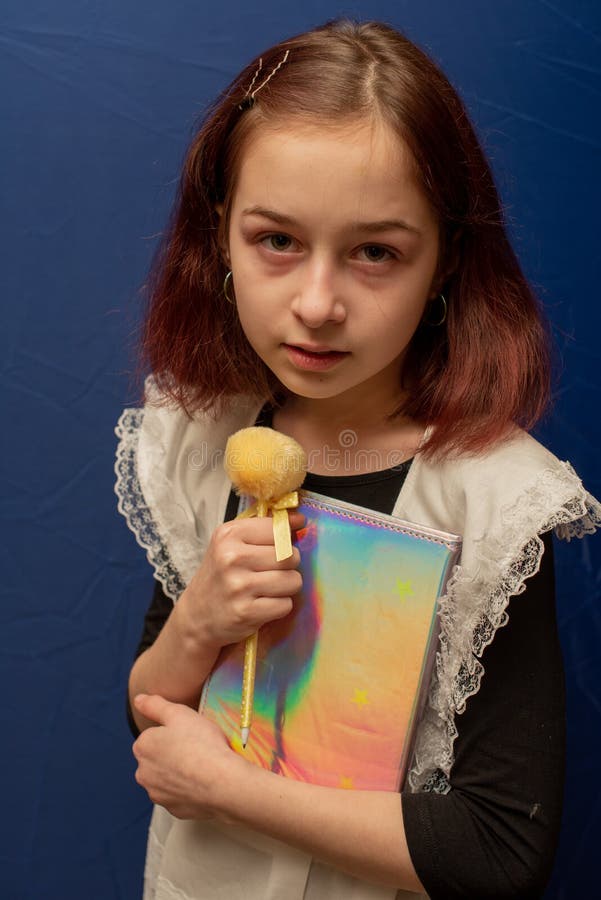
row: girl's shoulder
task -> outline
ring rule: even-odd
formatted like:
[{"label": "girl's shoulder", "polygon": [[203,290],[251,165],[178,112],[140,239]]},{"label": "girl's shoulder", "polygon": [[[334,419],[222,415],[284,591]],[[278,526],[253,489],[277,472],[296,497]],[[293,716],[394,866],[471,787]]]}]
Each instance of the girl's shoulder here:
[{"label": "girl's shoulder", "polygon": [[145,402],[142,411],[146,427],[160,433],[164,442],[169,445],[172,452],[181,450],[181,444],[189,445],[202,440],[217,448],[225,444],[231,433],[254,422],[262,404],[255,398],[243,395],[234,396],[220,406],[196,411],[191,415],[180,406],[174,404],[158,386],[154,377],[150,374],[145,381]]},{"label": "girl's shoulder", "polygon": [[476,454],[451,455],[439,460],[422,460],[424,468],[432,472],[436,469],[444,479],[448,479],[451,483],[468,484],[473,481],[488,481],[496,474],[497,476],[510,471],[520,480],[542,469],[553,468],[562,464],[553,453],[530,434],[515,426],[508,434],[505,439],[497,442],[486,450]]},{"label": "girl's shoulder", "polygon": [[123,411],[116,429],[118,440],[115,468],[118,507],[155,570],[155,574],[168,596],[175,600],[196,569],[213,531],[223,519],[230,487],[223,465],[225,447],[228,437],[237,430],[254,424],[261,402],[247,397],[236,397],[222,410],[211,409],[191,415],[171,402],[158,388],[154,379],[150,376],[145,382],[145,405],[141,408],[128,408]]},{"label": "girl's shoulder", "polygon": [[491,522],[500,523],[509,530],[519,519],[533,535],[555,528],[558,535],[567,539],[594,531],[601,523],[601,506],[586,490],[570,463],[559,459],[535,438],[517,427],[507,438],[483,453],[432,460],[416,457],[395,514],[420,515],[437,527],[478,538],[488,531]]}]

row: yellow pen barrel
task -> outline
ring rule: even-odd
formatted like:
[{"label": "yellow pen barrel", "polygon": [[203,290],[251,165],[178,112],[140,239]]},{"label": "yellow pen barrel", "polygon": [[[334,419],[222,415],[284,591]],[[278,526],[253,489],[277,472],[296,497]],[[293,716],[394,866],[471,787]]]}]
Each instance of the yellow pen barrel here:
[{"label": "yellow pen barrel", "polygon": [[256,664],[258,637],[258,632],[255,632],[246,639],[245,647],[241,706],[240,715],[240,725],[243,745],[246,744],[252,721]]},{"label": "yellow pen barrel", "polygon": [[[241,703],[240,718],[241,741],[244,749],[248,741],[252,722],[256,666],[258,639],[258,631],[248,636],[246,640],[245,647]],[[264,502],[257,502],[257,517],[266,517],[268,509]]]},{"label": "yellow pen barrel", "polygon": [[[298,492],[291,492],[278,500],[269,502],[263,501],[258,501],[238,517],[248,517],[256,514],[259,517],[266,517],[270,508],[272,508],[274,541],[277,561],[289,558],[292,554],[291,534],[288,516],[288,509],[298,506]],[[252,723],[255,679],[258,641],[258,631],[246,638],[245,646],[240,720],[241,741],[244,749],[249,737]]]}]

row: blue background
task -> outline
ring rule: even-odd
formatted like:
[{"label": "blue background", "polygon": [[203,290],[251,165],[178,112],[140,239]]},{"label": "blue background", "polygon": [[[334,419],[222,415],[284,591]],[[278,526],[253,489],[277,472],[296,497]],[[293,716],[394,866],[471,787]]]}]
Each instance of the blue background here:
[{"label": "blue background", "polygon": [[[594,494],[601,496],[599,465],[599,184],[594,164],[599,148],[599,6],[596,0],[437,0],[340,3],[310,0],[297,4],[260,0],[252,10],[240,0],[211,5],[197,0],[55,0],[4,0],[0,14],[2,264],[1,392],[3,409],[0,672],[5,691],[1,709],[2,758],[0,792],[5,809],[0,837],[0,894],[8,900],[124,900],[139,896],[149,803],[135,783],[124,709],[125,680],[153,582],[148,565],[117,511],[113,490],[114,425],[122,408],[138,401],[131,378],[140,288],[170,204],[184,150],[204,106],[255,53],[277,40],[342,13],[391,21],[430,52],[462,93],[490,155],[522,265],[544,298],[555,332],[561,367],[555,409],[539,433],[554,452],[572,462]],[[558,549],[559,612],[569,691],[569,764],[562,842],[548,898],[578,897],[595,884],[601,813],[598,775],[601,744],[600,543],[598,537]]]}]

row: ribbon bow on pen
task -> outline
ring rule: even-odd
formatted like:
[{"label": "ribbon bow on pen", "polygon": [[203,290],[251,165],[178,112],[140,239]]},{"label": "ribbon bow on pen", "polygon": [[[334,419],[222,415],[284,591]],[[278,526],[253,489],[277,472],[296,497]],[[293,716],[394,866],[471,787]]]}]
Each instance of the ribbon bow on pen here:
[{"label": "ribbon bow on pen", "polygon": [[289,558],[292,554],[291,532],[287,510],[299,507],[299,496],[298,491],[291,491],[276,499],[258,500],[240,514],[236,518],[266,517],[271,510],[273,519],[273,531],[276,554],[276,560],[280,561]]}]

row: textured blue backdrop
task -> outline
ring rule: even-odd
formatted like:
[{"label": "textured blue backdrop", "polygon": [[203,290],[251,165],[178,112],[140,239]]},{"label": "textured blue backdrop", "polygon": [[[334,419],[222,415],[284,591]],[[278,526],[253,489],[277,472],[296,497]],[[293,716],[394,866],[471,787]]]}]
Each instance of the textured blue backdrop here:
[{"label": "textured blue backdrop", "polygon": [[[240,0],[214,5],[198,0],[55,0],[4,0],[0,14],[1,141],[2,269],[3,529],[0,675],[6,688],[1,715],[2,757],[0,794],[6,807],[0,842],[0,894],[8,900],[129,900],[139,895],[149,803],[135,783],[124,709],[125,678],[153,581],[146,561],[116,511],[113,490],[114,424],[122,407],[136,400],[130,382],[139,290],[170,203],[179,166],[193,124],[207,102],[251,56],[275,40],[341,13],[388,20],[423,46],[437,59],[463,94],[491,156],[523,267],[542,293],[554,327],[563,367],[555,410],[539,434],[557,454],[570,460],[599,497],[599,327],[598,182],[594,165],[600,142],[598,46],[601,17],[597,0],[460,0],[378,0],[341,4],[327,0],[305,0],[301,5],[259,0],[253,10]],[[597,537],[558,550],[559,610],[569,689],[570,754],[562,844],[548,898],[582,897],[595,882],[601,815],[597,774],[601,740],[600,543]]]}]

